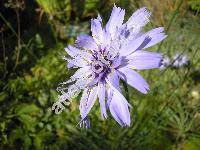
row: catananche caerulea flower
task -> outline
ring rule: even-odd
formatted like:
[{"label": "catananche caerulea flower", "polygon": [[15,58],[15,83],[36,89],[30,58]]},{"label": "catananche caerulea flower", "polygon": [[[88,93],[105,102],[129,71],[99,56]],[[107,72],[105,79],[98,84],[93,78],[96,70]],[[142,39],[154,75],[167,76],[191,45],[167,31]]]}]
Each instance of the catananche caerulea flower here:
[{"label": "catananche caerulea flower", "polygon": [[177,68],[183,67],[184,66],[188,64],[189,62],[188,56],[183,54],[178,54],[178,53],[174,55],[173,59],[174,61],[173,66]]},{"label": "catananche caerulea flower", "polygon": [[78,36],[74,46],[69,45],[65,50],[71,57],[70,58],[64,57],[64,59],[68,61],[68,68],[78,68],[74,75],[67,81],[62,84],[68,86],[68,88],[60,88],[61,93],[60,97],[60,101],[63,101],[77,95],[82,91],[83,91],[79,106],[81,118],[80,125],[83,126],[89,126],[87,116],[97,99],[99,101],[102,118],[108,118],[107,112],[109,111],[115,120],[122,126],[130,126],[130,114],[129,109],[130,105],[122,94],[119,84],[120,79],[124,80],[128,84],[136,89],[140,92],[146,94],[149,89],[148,83],[144,80],[142,76],[135,71],[140,70],[159,68],[162,57],[162,54],[147,51],[148,48],[160,42],[166,38],[163,27],[159,27],[144,33],[140,30],[149,22],[150,13],[146,8],[142,8],[133,13],[126,23],[124,20],[125,10],[115,6],[114,5],[110,18],[104,28],[100,15],[95,19],[91,19],[91,29],[92,35],[82,35]]}]

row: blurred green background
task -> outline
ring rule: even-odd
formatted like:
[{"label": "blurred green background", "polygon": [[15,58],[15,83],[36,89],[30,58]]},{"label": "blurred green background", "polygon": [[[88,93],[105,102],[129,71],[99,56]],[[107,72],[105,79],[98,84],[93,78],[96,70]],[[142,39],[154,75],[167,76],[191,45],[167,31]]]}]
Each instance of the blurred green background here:
[{"label": "blurred green background", "polygon": [[[200,36],[200,0],[32,0],[0,0],[0,94],[0,149],[109,149],[119,149],[166,150],[200,150],[200,54],[199,50]],[[136,10],[145,5],[152,13],[151,21],[145,28],[146,31],[159,26],[164,26],[168,36],[166,40],[161,44],[151,48],[152,51],[159,51],[171,58],[177,53],[186,54],[189,59],[189,64],[181,68],[174,68],[170,67],[164,70],[150,70],[141,72],[150,85],[150,92],[146,95],[141,94],[133,88],[128,87],[129,95],[129,103],[134,106],[131,110],[131,126],[126,128],[121,128],[110,115],[109,119],[103,121],[100,116],[99,104],[96,103],[89,115],[91,122],[91,129],[81,129],[76,126],[79,121],[79,111],[78,109],[80,96],[76,98],[66,110],[59,115],[55,115],[51,110],[51,106],[57,99],[58,94],[56,88],[59,83],[69,78],[74,71],[66,69],[66,62],[61,59],[61,56],[67,55],[63,48],[73,43],[77,35],[84,33],[90,33],[90,19],[96,17],[99,12],[102,16],[105,24],[110,15],[114,3],[118,6],[126,9],[126,20]]]}]

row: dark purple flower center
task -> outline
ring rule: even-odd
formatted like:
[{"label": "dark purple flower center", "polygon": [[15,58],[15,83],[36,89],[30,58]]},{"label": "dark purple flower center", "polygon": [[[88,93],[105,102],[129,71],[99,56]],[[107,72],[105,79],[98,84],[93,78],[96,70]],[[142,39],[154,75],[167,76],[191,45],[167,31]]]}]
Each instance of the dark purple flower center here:
[{"label": "dark purple flower center", "polygon": [[112,63],[111,54],[110,56],[109,52],[105,52],[105,49],[104,51],[101,50],[97,52],[96,50],[93,54],[93,59],[91,64],[92,68],[92,70],[96,75],[104,73],[102,74],[108,74],[106,73],[110,72],[110,70]]}]

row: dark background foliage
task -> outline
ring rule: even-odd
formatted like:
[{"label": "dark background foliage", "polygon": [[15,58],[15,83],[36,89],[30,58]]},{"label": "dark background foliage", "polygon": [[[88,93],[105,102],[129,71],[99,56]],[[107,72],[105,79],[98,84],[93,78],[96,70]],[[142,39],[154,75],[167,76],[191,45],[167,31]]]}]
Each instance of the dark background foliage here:
[{"label": "dark background foliage", "polygon": [[[0,0],[0,7],[0,80],[0,149],[169,149],[200,150],[200,87],[199,83],[200,75],[200,56],[199,49],[200,19],[199,15],[200,5],[199,0],[90,0]],[[160,26],[164,26],[169,37],[161,44],[152,48],[151,51],[160,51],[166,56],[172,58],[176,53],[187,54],[190,63],[187,66],[180,68],[169,67],[164,70],[154,70],[141,72],[151,86],[150,94],[142,95],[132,88],[128,87],[129,100],[130,104],[134,106],[131,110],[131,116],[132,122],[131,127],[125,128],[121,128],[110,116],[108,120],[101,120],[98,103],[97,102],[89,115],[91,122],[91,129],[81,129],[76,126],[79,121],[79,97],[76,98],[65,111],[59,115],[54,114],[51,109],[52,104],[57,100],[58,93],[55,91],[59,83],[69,78],[75,70],[66,70],[66,63],[60,57],[64,55],[68,55],[64,52],[64,47],[73,43],[77,35],[84,33],[90,33],[90,19],[96,17],[99,12],[102,16],[105,24],[110,15],[114,3],[118,6],[126,9],[126,19],[138,8],[145,6],[152,12],[152,18],[145,30]]]}]

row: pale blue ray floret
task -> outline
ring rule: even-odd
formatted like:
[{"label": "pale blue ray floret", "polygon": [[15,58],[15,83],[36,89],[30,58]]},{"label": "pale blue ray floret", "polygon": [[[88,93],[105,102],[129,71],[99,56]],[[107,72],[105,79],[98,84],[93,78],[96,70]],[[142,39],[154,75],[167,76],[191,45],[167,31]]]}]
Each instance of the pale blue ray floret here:
[{"label": "pale blue ray floret", "polygon": [[91,29],[92,35],[82,35],[78,36],[74,46],[69,45],[65,50],[70,57],[63,57],[68,63],[68,68],[77,68],[77,70],[73,76],[67,81],[62,83],[68,87],[60,88],[61,94],[59,97],[60,102],[78,95],[82,91],[82,95],[79,108],[81,117],[80,126],[90,127],[90,124],[87,116],[98,98],[102,118],[106,119],[108,117],[107,112],[109,110],[114,119],[122,126],[130,126],[131,122],[129,109],[131,106],[121,92],[119,80],[123,80],[142,93],[146,94],[149,90],[149,86],[142,76],[135,71],[140,70],[159,68],[162,60],[162,55],[159,53],[147,51],[148,48],[160,42],[166,38],[163,27],[159,27],[151,30],[145,33],[142,32],[142,28],[149,22],[150,12],[145,8],[141,8],[134,12],[127,22],[124,21],[125,10],[115,6],[114,5],[110,18],[104,28],[100,15],[95,19],[91,19]]}]

